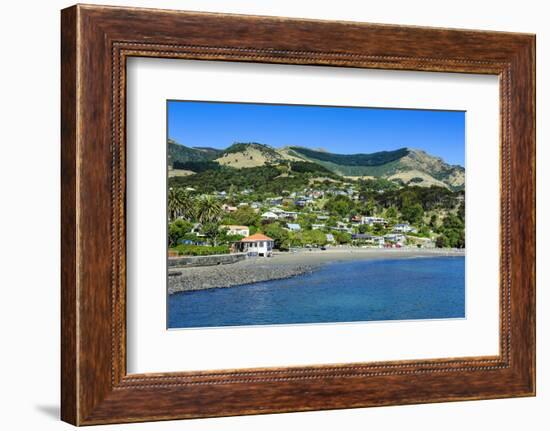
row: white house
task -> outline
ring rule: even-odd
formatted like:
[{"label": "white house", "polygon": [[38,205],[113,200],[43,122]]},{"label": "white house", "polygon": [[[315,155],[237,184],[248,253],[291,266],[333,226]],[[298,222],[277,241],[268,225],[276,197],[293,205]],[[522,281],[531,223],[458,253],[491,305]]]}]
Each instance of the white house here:
[{"label": "white house", "polygon": [[237,243],[237,247],[239,251],[246,252],[248,256],[271,257],[274,244],[274,240],[267,236],[260,233],[256,233],[243,239]]},{"label": "white house", "polygon": [[301,228],[300,224],[292,223],[287,223],[288,230],[295,232],[299,232],[301,229]]},{"label": "white house", "polygon": [[282,203],[283,199],[282,195],[277,197],[275,197],[266,199],[266,202],[270,205],[279,205]]},{"label": "white house", "polygon": [[298,218],[298,214],[297,212],[289,211],[283,211],[279,213],[279,215],[280,217],[291,220],[295,220]]},{"label": "white house", "polygon": [[237,207],[226,204],[223,204],[222,206],[222,210],[226,212],[233,213],[231,212],[236,212],[238,208]]},{"label": "white house", "polygon": [[250,236],[250,232],[249,227],[245,226],[237,225],[227,225],[221,227],[227,229],[227,233],[231,235],[240,235],[246,237]]},{"label": "white house", "polygon": [[368,216],[363,216],[361,220],[361,224],[365,224],[370,226],[374,224],[380,224],[385,225],[388,223],[387,222],[384,218]]},{"label": "white house", "polygon": [[263,219],[272,220],[278,220],[279,218],[279,216],[273,212],[272,211],[268,211],[261,214],[261,218]]},{"label": "white house", "polygon": [[408,224],[404,223],[400,223],[402,224],[396,224],[393,228],[393,232],[402,233],[406,233],[415,231],[415,229]]},{"label": "white house", "polygon": [[406,238],[403,234],[391,233],[393,234],[388,234],[384,236],[384,240],[391,242],[393,242],[399,245],[402,245],[406,243]]}]

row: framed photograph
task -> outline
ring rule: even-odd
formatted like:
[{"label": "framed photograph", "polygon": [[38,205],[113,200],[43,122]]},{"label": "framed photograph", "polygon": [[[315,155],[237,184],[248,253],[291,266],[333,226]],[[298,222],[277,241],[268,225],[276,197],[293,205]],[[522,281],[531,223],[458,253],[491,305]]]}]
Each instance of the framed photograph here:
[{"label": "framed photograph", "polygon": [[62,420],[83,425],[529,396],[535,395],[535,35],[80,5],[62,10]]}]

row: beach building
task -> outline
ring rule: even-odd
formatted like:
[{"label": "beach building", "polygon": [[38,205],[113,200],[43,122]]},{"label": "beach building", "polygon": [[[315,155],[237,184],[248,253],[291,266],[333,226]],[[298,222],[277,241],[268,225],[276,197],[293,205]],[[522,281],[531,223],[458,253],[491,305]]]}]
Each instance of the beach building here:
[{"label": "beach building", "polygon": [[380,247],[384,246],[385,242],[384,237],[380,236],[377,236],[369,234],[355,233],[357,234],[352,234],[352,240],[355,241],[360,241],[365,243],[366,244],[374,245]]},{"label": "beach building", "polygon": [[406,243],[406,239],[405,235],[401,234],[393,233],[392,234],[388,234],[384,236],[384,240],[393,243],[400,246],[404,245]]},{"label": "beach building", "polygon": [[250,232],[249,227],[240,225],[226,225],[220,227],[228,229],[227,233],[231,235],[240,235],[246,237],[250,236]]},{"label": "beach building", "polygon": [[274,244],[274,240],[267,236],[260,233],[255,234],[247,237],[236,243],[236,247],[238,251],[245,252],[248,256],[271,257]]}]

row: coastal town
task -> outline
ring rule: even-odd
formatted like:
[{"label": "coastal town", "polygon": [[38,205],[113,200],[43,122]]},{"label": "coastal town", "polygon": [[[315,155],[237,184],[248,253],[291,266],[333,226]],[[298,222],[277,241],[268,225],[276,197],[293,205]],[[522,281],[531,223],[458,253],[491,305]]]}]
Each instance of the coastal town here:
[{"label": "coastal town", "polygon": [[[362,181],[355,184],[326,182],[296,191],[283,190],[280,196],[266,196],[260,200],[254,190],[249,188],[204,194],[192,187],[178,188],[174,187],[169,190],[169,256],[245,253],[250,257],[271,257],[276,252],[343,247],[380,248],[411,248],[424,249],[448,247],[442,238],[444,227],[456,224],[463,201],[463,195],[454,196],[452,201],[442,210],[439,205],[426,212],[420,202],[382,208],[375,200],[368,197],[369,192],[382,197],[387,193],[396,191],[393,186],[379,181]],[[386,189],[371,190],[381,183]],[[452,245],[460,249],[460,243]]]}]

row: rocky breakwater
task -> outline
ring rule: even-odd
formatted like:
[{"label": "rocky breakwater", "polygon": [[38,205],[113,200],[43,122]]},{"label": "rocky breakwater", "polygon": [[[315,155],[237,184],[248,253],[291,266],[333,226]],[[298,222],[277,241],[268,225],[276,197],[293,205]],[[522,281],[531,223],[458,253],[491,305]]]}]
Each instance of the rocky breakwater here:
[{"label": "rocky breakwater", "polygon": [[293,277],[299,275],[313,272],[320,265],[306,264],[278,264],[267,261],[263,262],[263,258],[259,258],[252,261],[241,262],[234,264],[203,267],[181,268],[173,268],[169,270],[168,285],[168,294],[184,291],[191,291],[218,288],[222,288]]}]

